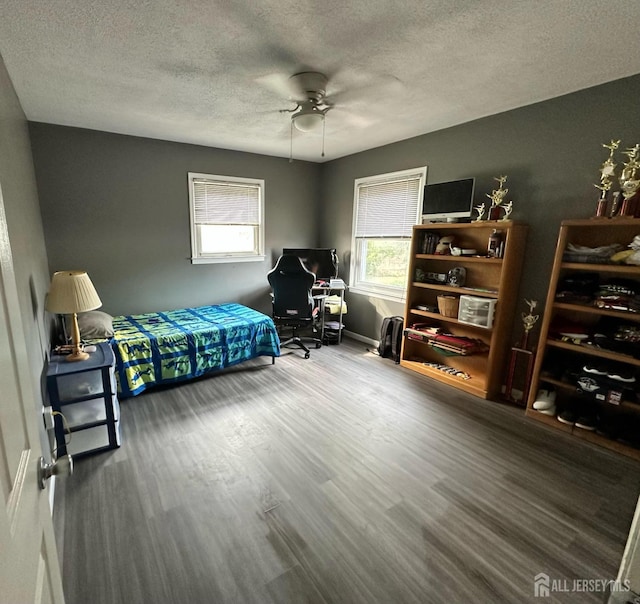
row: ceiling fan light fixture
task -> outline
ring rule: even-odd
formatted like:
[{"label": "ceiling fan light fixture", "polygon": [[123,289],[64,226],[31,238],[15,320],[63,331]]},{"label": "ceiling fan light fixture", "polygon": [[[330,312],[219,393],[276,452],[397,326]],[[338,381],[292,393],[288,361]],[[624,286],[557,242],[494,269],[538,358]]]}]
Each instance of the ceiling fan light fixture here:
[{"label": "ceiling fan light fixture", "polygon": [[323,124],[325,116],[323,111],[314,106],[309,108],[303,108],[292,116],[292,121],[294,125],[299,131],[306,132],[310,132],[318,129]]}]

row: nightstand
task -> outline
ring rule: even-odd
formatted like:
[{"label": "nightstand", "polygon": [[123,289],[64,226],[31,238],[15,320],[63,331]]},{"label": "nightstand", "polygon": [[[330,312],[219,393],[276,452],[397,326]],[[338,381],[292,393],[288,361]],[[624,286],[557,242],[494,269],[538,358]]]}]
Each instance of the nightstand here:
[{"label": "nightstand", "polygon": [[115,358],[109,343],[100,343],[86,361],[67,362],[64,356],[52,354],[47,373],[47,390],[54,413],[58,457],[65,454],[78,456],[110,449],[120,446],[119,406],[115,378]]}]

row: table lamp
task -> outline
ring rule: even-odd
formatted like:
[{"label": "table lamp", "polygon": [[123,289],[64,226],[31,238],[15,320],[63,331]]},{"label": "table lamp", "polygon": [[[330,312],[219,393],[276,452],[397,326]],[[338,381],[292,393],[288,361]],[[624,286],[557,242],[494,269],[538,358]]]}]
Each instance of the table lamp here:
[{"label": "table lamp", "polygon": [[66,361],[80,361],[88,359],[89,355],[80,349],[80,336],[77,318],[77,313],[93,310],[101,307],[102,303],[86,271],[60,271],[54,273],[45,305],[46,310],[59,314],[71,314],[73,318],[72,329],[72,353],[66,356]]}]

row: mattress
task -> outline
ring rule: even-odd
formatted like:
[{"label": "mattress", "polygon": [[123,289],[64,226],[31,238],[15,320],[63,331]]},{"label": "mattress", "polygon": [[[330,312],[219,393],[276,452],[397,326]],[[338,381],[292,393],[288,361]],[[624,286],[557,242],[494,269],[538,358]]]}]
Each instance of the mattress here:
[{"label": "mattress", "polygon": [[172,383],[190,379],[261,356],[280,356],[280,342],[275,326],[271,317],[237,303],[224,304],[152,313],[114,317],[113,323],[114,335],[110,341],[116,357],[116,373],[119,397],[126,398],[139,394],[151,386]]}]

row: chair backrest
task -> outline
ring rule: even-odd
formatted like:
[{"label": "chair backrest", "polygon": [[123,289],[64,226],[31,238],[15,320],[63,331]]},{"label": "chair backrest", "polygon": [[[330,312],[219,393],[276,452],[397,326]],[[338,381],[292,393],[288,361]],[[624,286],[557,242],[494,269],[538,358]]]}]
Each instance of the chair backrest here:
[{"label": "chair backrest", "polygon": [[313,308],[312,287],[315,282],[315,274],[306,269],[299,257],[293,255],[283,254],[278,260],[275,266],[266,276],[273,291],[273,318],[304,321],[312,319]]}]

